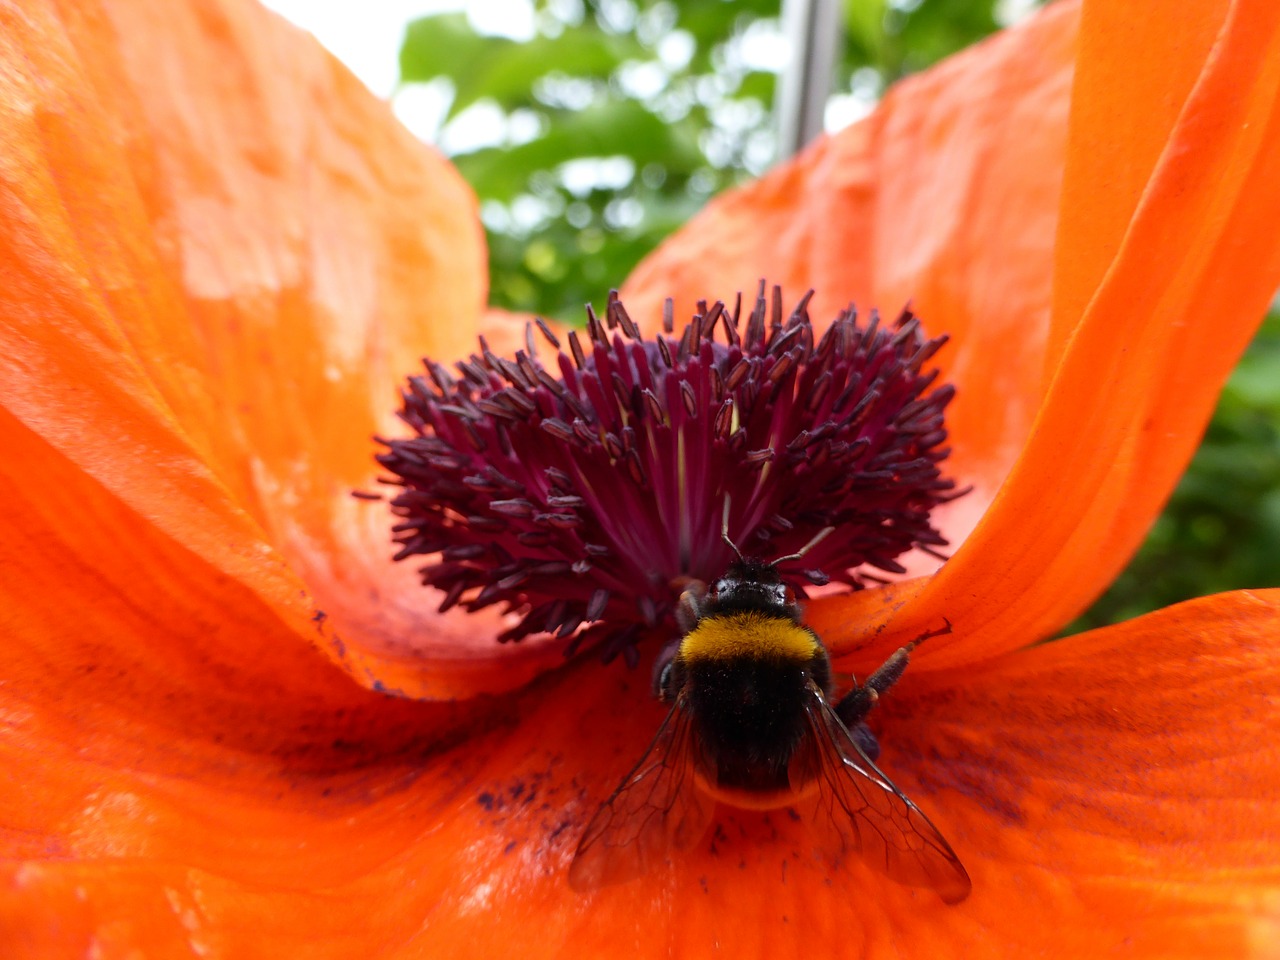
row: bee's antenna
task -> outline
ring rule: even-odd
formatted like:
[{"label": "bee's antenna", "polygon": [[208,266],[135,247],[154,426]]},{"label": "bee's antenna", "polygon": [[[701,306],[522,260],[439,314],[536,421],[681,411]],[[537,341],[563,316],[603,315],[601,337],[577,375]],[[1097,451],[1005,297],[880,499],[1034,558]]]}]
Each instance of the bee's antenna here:
[{"label": "bee's antenna", "polygon": [[722,523],[722,539],[734,552],[741,564],[746,562],[740,550],[730,538],[728,530],[729,526],[730,498],[726,496],[724,504]]},{"label": "bee's antenna", "polygon": [[771,562],[769,566],[776,567],[781,563],[789,560],[800,559],[814,547],[834,531],[835,527],[829,526],[820,531],[806,544],[797,552],[786,556],[780,557]]}]

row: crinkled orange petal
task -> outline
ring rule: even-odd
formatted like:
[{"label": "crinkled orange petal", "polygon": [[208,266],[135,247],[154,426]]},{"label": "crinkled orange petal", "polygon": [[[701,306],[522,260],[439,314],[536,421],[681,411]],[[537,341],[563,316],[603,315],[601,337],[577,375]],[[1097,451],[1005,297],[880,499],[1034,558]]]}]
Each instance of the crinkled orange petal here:
[{"label": "crinkled orange petal", "polygon": [[[1130,5],[1100,3],[1086,11],[1069,150],[1064,210],[1079,200],[1091,216],[1064,220],[1058,243],[1055,343],[1061,343],[1048,392],[1024,452],[980,525],[951,560],[894,623],[900,636],[918,632],[945,613],[957,626],[953,643],[940,642],[930,667],[953,666],[1015,648],[1051,633],[1087,605],[1128,562],[1193,454],[1223,383],[1262,317],[1280,281],[1280,250],[1274,225],[1280,221],[1280,6],[1266,3],[1213,3],[1181,5],[1178,18],[1135,14]],[[1120,169],[1114,189],[1091,155],[1100,141],[1133,137],[1133,144],[1102,151]],[[1149,43],[1118,43],[1135,15],[1149,28]],[[1214,31],[1213,11],[1225,9],[1225,20],[1211,42],[1191,29]],[[1146,110],[1141,103],[1157,89],[1174,102]],[[1099,279],[1096,246],[1115,251]],[[1158,159],[1152,158],[1155,141],[1164,143]],[[1087,302],[1083,317],[1069,313]],[[1155,163],[1146,180],[1140,168]],[[1081,296],[1078,285],[1097,287]]]},{"label": "crinkled orange petal", "polygon": [[[74,645],[66,665],[25,682],[47,694],[59,684],[85,708],[77,742],[39,728],[58,713],[46,695],[30,702],[23,735],[0,740],[0,758],[29,772],[32,804],[6,800],[5,820],[20,825],[30,861],[0,863],[0,936],[30,957],[140,953],[165,956],[472,957],[519,950],[526,957],[606,956],[622,942],[638,955],[812,956],[817,943],[825,956],[1089,955],[1123,949],[1135,957],[1246,956],[1275,942],[1280,879],[1274,750],[1280,727],[1273,696],[1280,683],[1280,591],[1210,597],[1101,632],[1017,653],[965,672],[909,673],[878,709],[885,771],[934,818],[974,876],[974,894],[958,907],[889,883],[856,861],[833,873],[803,854],[803,828],[787,817],[720,810],[719,832],[657,873],[585,896],[570,891],[564,873],[585,821],[639,755],[661,716],[636,673],[584,662],[471,715],[443,706],[390,700],[391,713],[330,714],[245,691],[244,702],[230,708],[222,681],[194,714],[182,703],[121,723]],[[181,691],[171,680],[152,678],[149,697]],[[164,666],[189,670],[188,658],[171,654]],[[306,745],[302,729],[332,741]]]},{"label": "crinkled orange petal", "polygon": [[[0,45],[6,76],[0,107],[5,133],[0,171],[0,224],[7,253],[1,260],[0,399],[17,429],[31,430],[155,529],[146,534],[184,543],[224,577],[240,582],[290,624],[297,644],[316,642],[360,680],[417,695],[446,696],[518,685],[547,658],[534,644],[497,663],[494,617],[439,618],[411,566],[391,565],[387,507],[351,499],[351,487],[373,487],[372,433],[395,430],[396,389],[424,353],[447,357],[471,348],[485,296],[485,254],[474,199],[453,169],[397,125],[389,112],[310,38],[249,3],[85,2],[33,2],[3,16]],[[223,602],[211,592],[209,613]],[[7,455],[4,469],[23,468]]]},{"label": "crinkled orange petal", "polygon": [[[382,793],[416,779],[425,760],[468,719],[462,708],[389,697],[360,687],[298,635],[298,630],[247,583],[171,537],[7,411],[0,411],[0,446],[24,469],[0,472],[0,499],[7,512],[0,548],[0,770],[0,942],[2,956],[198,956],[222,934],[192,927],[202,871],[210,884],[288,889],[301,865],[317,888],[335,883],[373,856],[343,830],[349,818]],[[86,877],[60,892],[43,881],[65,871]]]},{"label": "crinkled orange petal", "polygon": [[863,311],[876,306],[891,319],[910,300],[930,334],[949,333],[953,340],[936,359],[959,392],[947,415],[955,449],[948,468],[975,492],[938,511],[935,518],[953,543],[961,542],[983,513],[1023,446],[1042,398],[1045,347],[1050,327],[1054,239],[1064,155],[1078,5],[1063,1],[1016,29],[1000,34],[893,88],[871,117],[819,142],[752,185],[719,197],[638,267],[621,292],[631,314],[655,327],[665,296],[676,298],[676,317],[689,316],[697,299],[731,299],[742,290],[749,306],[761,278],[782,285],[790,302],[812,287],[816,291],[810,313],[819,324],[852,300]]},{"label": "crinkled orange petal", "polygon": [[1280,590],[1227,593],[1191,601],[1117,626],[1012,653],[973,668],[907,676],[881,703],[882,767],[936,819],[972,874],[974,895],[956,910],[953,948],[903,915],[902,955],[966,955],[964,945],[987,945],[1000,956],[1273,957],[1280,940],[1280,781],[1276,744],[1280,739],[1280,646]]}]

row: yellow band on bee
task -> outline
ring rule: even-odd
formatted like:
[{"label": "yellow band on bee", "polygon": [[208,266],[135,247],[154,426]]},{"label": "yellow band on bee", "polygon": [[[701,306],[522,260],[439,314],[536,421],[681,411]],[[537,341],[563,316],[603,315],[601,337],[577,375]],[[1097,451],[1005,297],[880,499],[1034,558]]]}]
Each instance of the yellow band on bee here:
[{"label": "yellow band on bee", "polygon": [[681,642],[680,653],[685,660],[710,659],[726,659],[738,657],[798,660],[809,660],[820,647],[820,642],[812,632],[786,618],[751,611],[705,617]]}]

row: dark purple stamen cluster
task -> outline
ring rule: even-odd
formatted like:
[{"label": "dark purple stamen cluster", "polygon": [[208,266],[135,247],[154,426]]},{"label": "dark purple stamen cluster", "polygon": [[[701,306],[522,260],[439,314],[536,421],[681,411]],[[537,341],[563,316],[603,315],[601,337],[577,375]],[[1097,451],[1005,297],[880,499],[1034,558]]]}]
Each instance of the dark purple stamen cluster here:
[{"label": "dark purple stamen cluster", "polygon": [[541,320],[537,327],[560,353],[554,372],[537,361],[530,327],[527,348],[510,360],[496,356],[485,344],[453,373],[427,360],[428,375],[410,377],[400,415],[417,436],[380,442],[390,449],[376,458],[403,488],[392,502],[399,560],[419,554],[436,558],[421,570],[424,583],[445,591],[442,611],[458,604],[473,610],[501,602],[521,617],[499,640],[515,640],[543,631],[569,640],[566,652],[597,645],[606,661],[621,653],[634,662],[634,644],[645,628],[674,630],[673,607],[687,579],[714,580],[733,558],[720,533],[727,500],[730,536],[745,555],[766,561],[795,552],[828,525],[836,529],[800,560],[783,564],[783,576],[823,584],[829,578],[859,589],[870,568],[901,573],[895,558],[915,546],[931,551],[946,543],[929,521],[932,507],[957,495],[938,467],[947,454],[943,410],[955,392],[950,385],[932,388],[939,371],[922,369],[947,338],[925,340],[909,310],[886,330],[875,314],[861,327],[851,307],[816,342],[804,300],[785,318],[778,287],[767,305],[763,284],[753,312],[740,324],[741,297],[731,313],[722,303],[705,305],[677,337],[668,302],[662,335],[646,340],[613,293],[603,322],[589,309],[585,338],[570,332],[567,351]]}]

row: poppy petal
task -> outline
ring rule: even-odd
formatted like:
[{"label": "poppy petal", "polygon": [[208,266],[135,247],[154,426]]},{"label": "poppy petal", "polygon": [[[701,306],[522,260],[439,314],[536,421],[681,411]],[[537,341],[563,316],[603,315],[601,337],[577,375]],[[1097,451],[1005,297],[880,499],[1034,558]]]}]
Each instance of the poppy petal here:
[{"label": "poppy petal", "polygon": [[414,781],[427,758],[477,709],[392,698],[362,688],[315,651],[253,588],[158,529],[8,412],[0,411],[0,444],[25,470],[0,473],[0,498],[9,512],[0,546],[0,617],[5,641],[0,647],[0,768],[21,773],[0,780],[0,940],[6,957],[142,953],[161,957],[198,953],[205,939],[187,923],[209,887],[213,913],[218,890],[280,891],[298,863],[319,883],[331,883],[381,852],[344,833],[336,847],[325,842],[370,800]]},{"label": "poppy petal", "polygon": [[1023,955],[1096,956],[1120,950],[1131,956],[1248,957],[1274,949],[1280,929],[1280,821],[1275,744],[1280,737],[1276,692],[1280,689],[1280,589],[1218,595],[1181,604],[1123,624],[1013,653],[973,668],[907,676],[880,704],[881,766],[935,817],[974,878],[974,895],[958,909],[950,942],[926,928],[904,922],[903,955],[944,955],[963,943],[967,951]]},{"label": "poppy petal", "polygon": [[697,299],[752,297],[761,278],[780,284],[790,299],[814,288],[811,316],[821,325],[850,302],[894,316],[909,300],[931,336],[947,332],[953,339],[936,359],[959,392],[947,415],[954,448],[948,469],[975,492],[936,512],[937,523],[953,544],[963,540],[988,505],[1027,437],[1044,389],[1042,373],[1050,320],[1053,243],[1062,170],[1078,5],[1065,1],[893,88],[871,117],[817,143],[757,182],[718,198],[639,266],[621,292],[633,316],[655,322],[665,296],[675,297],[677,316],[690,316]]},{"label": "poppy petal", "polygon": [[[1148,180],[1125,171],[1115,196],[1087,204],[1099,212],[1097,236],[1091,220],[1064,222],[1056,261],[1061,269],[1054,338],[1063,345],[1041,412],[1023,455],[978,528],[895,625],[908,634],[943,612],[958,624],[955,643],[940,643],[930,668],[970,662],[1048,635],[1085,607],[1118,574],[1138,546],[1193,454],[1226,378],[1266,311],[1280,280],[1280,250],[1273,227],[1280,217],[1280,8],[1272,4],[1230,4],[1212,45],[1203,37],[1188,39],[1188,24],[1215,29],[1214,17],[1201,13],[1173,24],[1150,15],[1152,43],[1135,51],[1112,40],[1093,41],[1092,32],[1124,31],[1119,5],[1101,3],[1085,17],[1081,56],[1093,55],[1074,93],[1083,106],[1073,117],[1065,209],[1076,196],[1100,192],[1094,160],[1083,159],[1111,129],[1134,132],[1134,145],[1105,151],[1126,153],[1128,167],[1156,163]],[[1181,106],[1146,112],[1140,103],[1167,73],[1192,87]],[[1069,285],[1096,282],[1096,255],[1079,253],[1095,243],[1116,250],[1094,294],[1082,296]],[[1121,237],[1117,224],[1128,204],[1136,206]],[[1078,321],[1063,313],[1086,301],[1089,305]],[[1165,144],[1158,160],[1150,158],[1155,140]],[[1224,13],[1223,4],[1190,4]]]},{"label": "poppy petal", "polygon": [[485,295],[484,246],[473,196],[449,164],[414,140],[371,95],[312,40],[252,3],[189,4],[142,0],[96,4],[32,3],[6,22],[0,47],[8,78],[0,105],[6,131],[0,217],[8,252],[0,265],[4,405],[16,422],[44,439],[167,537],[185,543],[231,579],[245,583],[294,627],[297,643],[317,644],[360,680],[418,695],[450,696],[520,684],[552,655],[531,645],[499,663],[492,642],[497,617],[439,618],[411,569],[391,566],[387,508],[351,499],[351,488],[373,486],[372,433],[394,429],[395,387],[424,353],[447,357],[472,349]]},{"label": "poppy petal", "polygon": [[[636,673],[580,662],[485,710],[484,724],[444,706],[390,700],[400,712],[374,747],[295,754],[277,733],[277,751],[253,756],[199,734],[173,750],[147,730],[154,751],[109,772],[110,749],[132,749],[128,728],[104,726],[92,679],[72,680],[69,691],[90,701],[83,747],[22,736],[0,742],[6,762],[18,755],[38,786],[59,785],[57,806],[31,805],[24,820],[29,844],[60,856],[0,869],[0,930],[18,929],[44,957],[98,940],[182,956],[208,944],[231,956],[275,956],[304,937],[313,956],[489,956],[509,949],[514,937],[528,956],[601,955],[622,941],[644,956],[671,952],[797,955],[821,944],[825,955],[1091,955],[1124,945],[1134,957],[1243,956],[1270,941],[1280,889],[1274,747],[1280,728],[1274,693],[1280,683],[1280,590],[1204,598],[1107,630],[1019,652],[965,672],[909,673],[876,710],[886,772],[929,814],[963,859],[975,882],[971,897],[950,908],[931,893],[895,886],[856,861],[831,871],[805,853],[805,827],[788,815],[719,810],[718,829],[664,871],[581,896],[567,886],[567,865],[586,821],[639,755],[663,716]],[[188,757],[207,768],[192,782]],[[313,715],[328,736],[341,726]]]}]

